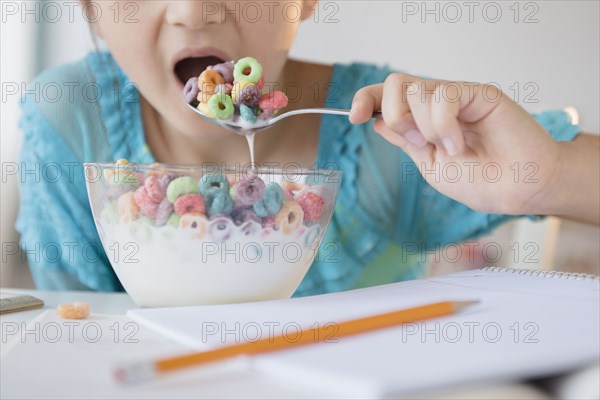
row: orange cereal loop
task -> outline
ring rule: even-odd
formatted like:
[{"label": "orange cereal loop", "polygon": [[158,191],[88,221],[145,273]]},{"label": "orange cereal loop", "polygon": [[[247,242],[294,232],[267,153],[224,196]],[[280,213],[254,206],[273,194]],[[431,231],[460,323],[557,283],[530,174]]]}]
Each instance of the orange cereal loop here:
[{"label": "orange cereal loop", "polygon": [[224,83],[224,79],[217,71],[213,70],[205,70],[199,77],[198,81],[198,85],[199,93],[197,99],[200,103],[207,103],[210,98],[214,93],[217,86]]},{"label": "orange cereal loop", "polygon": [[158,170],[162,168],[162,164],[157,162],[156,162],[149,165],[148,166],[148,171],[145,173],[148,175],[161,175],[165,172]]},{"label": "orange cereal loop", "polygon": [[294,194],[297,193],[305,188],[305,185],[300,184],[295,182],[291,182],[285,181],[281,184],[281,186],[284,192],[284,197],[288,200],[294,200]]},{"label": "orange cereal loop", "polygon": [[90,309],[88,304],[84,302],[73,302],[75,303],[64,304],[57,306],[57,311],[60,317],[67,319],[84,319],[88,317],[90,313]]},{"label": "orange cereal loop", "polygon": [[128,165],[129,163],[130,162],[126,159],[120,159],[116,161],[116,164],[119,165],[123,166],[124,165]]},{"label": "orange cereal loop", "polygon": [[284,204],[282,208],[279,213],[275,217],[275,225],[277,229],[281,231],[286,235],[290,235],[301,227],[303,222],[304,216],[303,210],[299,204],[295,202],[291,201]]},{"label": "orange cereal loop", "polygon": [[122,223],[129,223],[139,218],[140,208],[135,200],[134,196],[134,192],[127,192],[119,197],[117,201],[117,206],[119,217],[119,221]]},{"label": "orange cereal loop", "polygon": [[202,239],[206,234],[208,230],[208,221],[204,214],[196,212],[191,212],[181,215],[179,222],[179,228],[185,232],[191,234],[192,237],[196,239]]}]

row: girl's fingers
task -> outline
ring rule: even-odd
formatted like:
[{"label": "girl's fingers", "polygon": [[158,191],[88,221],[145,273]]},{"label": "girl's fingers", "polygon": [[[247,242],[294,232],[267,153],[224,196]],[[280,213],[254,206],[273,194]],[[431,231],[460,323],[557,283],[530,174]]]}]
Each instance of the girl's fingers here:
[{"label": "girl's fingers", "polygon": [[410,141],[405,137],[390,129],[383,120],[380,119],[374,122],[374,130],[390,143],[399,147],[419,166],[424,165],[430,165],[432,161],[432,156],[435,149],[432,144],[425,142],[425,145],[417,145]]},{"label": "girl's fingers", "polygon": [[470,92],[469,101],[461,103],[458,119],[464,122],[473,123],[480,121],[486,117],[504,100],[504,101],[508,100],[498,87],[491,85],[478,85],[469,85],[471,89]]},{"label": "girl's fingers", "polygon": [[[384,81],[382,104],[381,110],[383,115],[383,119],[387,127],[398,134],[403,135],[417,128],[408,103],[406,97],[406,88],[419,78],[408,75],[398,74],[392,74]],[[422,138],[422,145],[425,144],[424,138]]]},{"label": "girl's fingers", "polygon": [[435,89],[430,102],[431,117],[431,124],[437,141],[443,146],[447,153],[451,156],[461,153],[464,148],[464,140],[463,133],[458,120],[459,113],[462,106],[466,106],[470,100],[468,95],[463,95],[461,86],[457,83],[439,83]]},{"label": "girl's fingers", "polygon": [[[437,147],[441,146],[441,142],[437,136],[433,127],[431,119],[431,109],[430,111],[431,94],[435,87],[435,81],[420,81],[422,82],[410,84],[406,93],[408,103],[419,133],[425,138],[427,142],[434,144]],[[409,131],[406,135],[411,134],[418,134]]]},{"label": "girl's fingers", "polygon": [[352,104],[350,116],[350,122],[354,124],[361,124],[367,122],[371,117],[373,112],[381,110],[381,106],[383,93],[383,84],[377,84],[375,85],[367,86],[361,89],[355,94]]}]

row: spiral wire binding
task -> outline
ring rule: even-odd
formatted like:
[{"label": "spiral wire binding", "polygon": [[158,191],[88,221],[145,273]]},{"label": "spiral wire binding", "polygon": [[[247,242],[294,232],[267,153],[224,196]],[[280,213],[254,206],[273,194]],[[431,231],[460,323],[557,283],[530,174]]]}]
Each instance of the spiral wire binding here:
[{"label": "spiral wire binding", "polygon": [[584,280],[592,280],[600,281],[600,277],[595,275],[578,273],[573,273],[557,271],[534,270],[532,269],[521,269],[501,267],[484,267],[483,271],[500,272],[509,273],[527,276],[548,278],[557,279]]}]

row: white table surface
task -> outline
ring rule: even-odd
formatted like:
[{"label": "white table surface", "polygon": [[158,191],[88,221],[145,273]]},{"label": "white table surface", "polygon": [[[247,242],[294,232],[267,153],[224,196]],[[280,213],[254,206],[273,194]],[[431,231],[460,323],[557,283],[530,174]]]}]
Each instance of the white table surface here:
[{"label": "white table surface", "polygon": [[[261,374],[254,373],[242,362],[232,361],[173,374],[155,381],[132,387],[122,387],[111,381],[110,372],[115,363],[133,359],[149,359],[186,352],[186,348],[140,326],[135,336],[140,341],[135,344],[125,344],[123,327],[126,311],[137,307],[125,293],[57,292],[2,288],[0,293],[30,294],[45,301],[44,308],[1,315],[2,337],[0,350],[1,368],[0,398],[191,398],[319,398],[332,397],[333,393],[316,392],[296,383],[282,382]],[[44,343],[43,339],[36,343],[34,332],[19,338],[18,334],[7,335],[8,330],[26,329],[25,323],[49,311],[43,316],[54,318],[54,311],[59,304],[68,303],[75,301],[86,301],[90,306],[92,314],[87,322],[99,322],[102,326],[103,333],[112,337],[114,331],[106,327],[117,322],[123,331],[118,341],[94,343],[73,344],[69,343]],[[423,393],[424,398],[456,399],[461,398],[498,398],[547,399],[551,397],[531,385],[513,383],[455,388],[442,393]],[[101,314],[112,314],[108,318]]]}]

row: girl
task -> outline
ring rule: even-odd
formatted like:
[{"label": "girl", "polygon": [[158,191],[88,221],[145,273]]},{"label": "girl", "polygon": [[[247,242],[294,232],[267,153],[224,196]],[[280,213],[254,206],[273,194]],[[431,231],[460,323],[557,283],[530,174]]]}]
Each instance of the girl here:
[{"label": "girl", "polygon": [[[96,51],[79,62],[47,70],[36,80],[42,85],[51,82],[96,90],[74,90],[75,96],[52,103],[24,101],[22,127],[25,132],[22,160],[26,169],[52,164],[62,168],[62,180],[22,178],[20,211],[17,224],[25,252],[55,244],[62,250],[57,257],[28,257],[37,287],[44,289],[85,289],[110,291],[122,289],[100,245],[88,203],[81,162],[109,162],[123,157],[135,163],[163,162],[185,164],[245,162],[250,157],[245,140],[201,119],[188,109],[182,98],[183,83],[210,65],[251,55],[262,63],[265,77],[284,86],[292,82],[301,94],[292,107],[353,107],[350,120],[336,116],[308,116],[288,119],[257,137],[256,152],[259,162],[326,167],[334,165],[344,173],[340,196],[324,243],[334,242],[336,252],[315,262],[295,295],[314,294],[412,278],[424,273],[418,252],[483,235],[518,214],[552,214],[598,223],[598,151],[596,138],[592,146],[574,139],[580,131],[563,112],[549,112],[532,117],[502,94],[490,95],[482,85],[421,79],[370,65],[318,65],[287,59],[299,22],[285,20],[281,13],[264,13],[258,22],[235,17],[234,2],[177,1],[138,2],[135,23],[110,19],[112,2],[96,2],[88,10],[94,33],[105,41],[110,52]],[[509,167],[516,163],[536,166],[535,182],[513,179]],[[301,11],[302,20],[311,16],[316,0],[293,1]],[[480,169],[491,163],[499,169],[500,179],[488,179]],[[446,179],[436,172],[450,165],[458,169],[457,179]],[[383,120],[368,122],[374,109],[383,111]],[[315,99],[313,85],[330,90]]]}]

